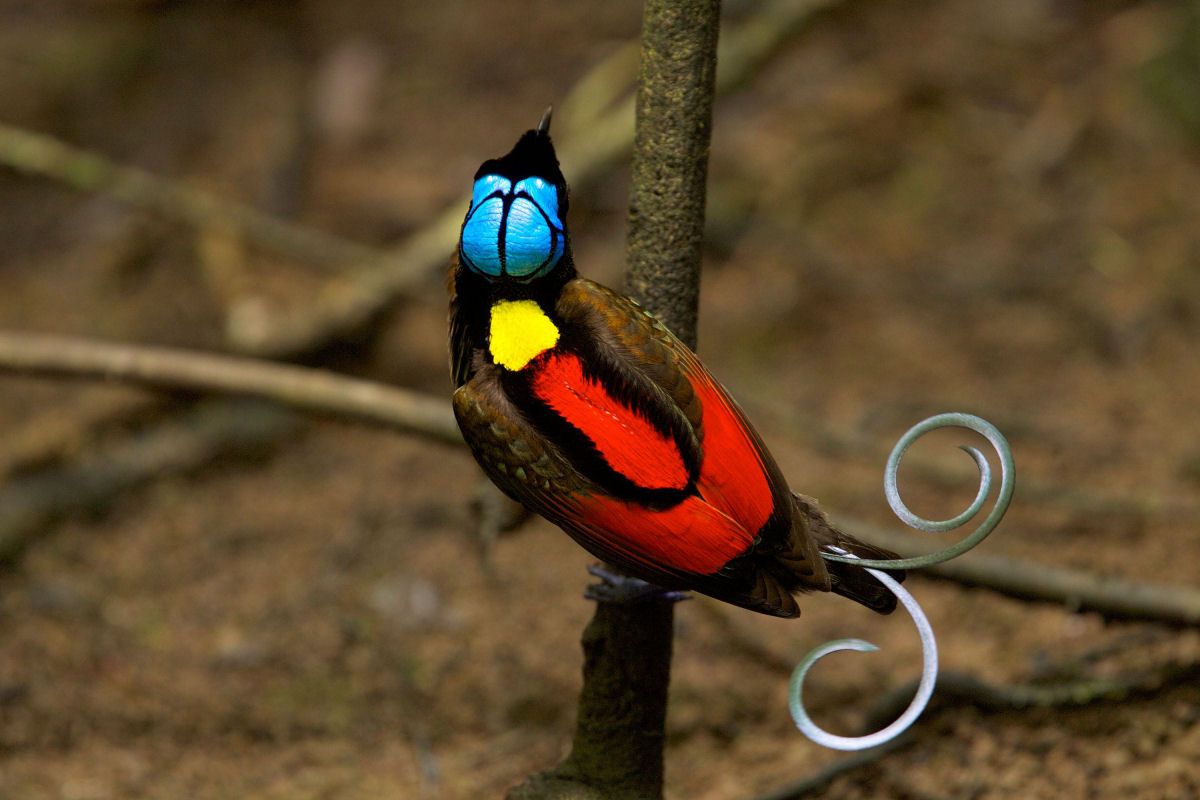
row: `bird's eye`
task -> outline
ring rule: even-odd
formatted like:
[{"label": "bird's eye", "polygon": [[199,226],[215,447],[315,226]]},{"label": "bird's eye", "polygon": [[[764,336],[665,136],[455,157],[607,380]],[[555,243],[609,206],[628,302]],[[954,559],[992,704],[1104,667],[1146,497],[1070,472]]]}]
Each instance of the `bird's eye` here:
[{"label": "bird's eye", "polygon": [[471,205],[464,223],[460,243],[460,252],[466,266],[488,277],[506,277],[528,280],[547,272],[557,264],[565,249],[565,235],[559,213],[558,193],[554,185],[539,177],[525,178],[514,185],[507,179],[497,175],[485,175],[475,182]]}]

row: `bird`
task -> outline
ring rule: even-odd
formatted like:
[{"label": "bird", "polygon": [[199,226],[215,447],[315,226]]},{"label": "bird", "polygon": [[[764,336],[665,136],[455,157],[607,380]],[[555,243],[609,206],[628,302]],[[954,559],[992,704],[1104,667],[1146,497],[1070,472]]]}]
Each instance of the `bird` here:
[{"label": "bird", "polygon": [[896,555],[835,529],[813,499],[792,492],[770,452],[737,403],[684,343],[634,300],[577,274],[567,229],[568,191],[549,132],[550,109],[537,127],[524,133],[506,155],[485,161],[474,174],[472,194],[449,270],[449,339],[454,413],[464,440],[485,474],[507,495],[561,528],[591,554],[635,579],[668,593],[698,592],[749,610],[780,617],[799,616],[796,594],[830,590],[885,615],[895,609],[896,598],[863,568],[821,558],[822,549],[836,548],[862,558],[889,559]]}]

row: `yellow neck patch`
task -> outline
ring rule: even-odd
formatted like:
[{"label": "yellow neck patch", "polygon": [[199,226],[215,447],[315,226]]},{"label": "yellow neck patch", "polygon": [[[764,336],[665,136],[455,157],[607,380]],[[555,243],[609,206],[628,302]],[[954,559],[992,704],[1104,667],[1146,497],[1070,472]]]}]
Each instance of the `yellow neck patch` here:
[{"label": "yellow neck patch", "polygon": [[559,339],[559,330],[535,301],[531,300],[498,301],[491,307],[489,349],[494,361],[510,371],[519,371],[539,354],[553,347]]}]

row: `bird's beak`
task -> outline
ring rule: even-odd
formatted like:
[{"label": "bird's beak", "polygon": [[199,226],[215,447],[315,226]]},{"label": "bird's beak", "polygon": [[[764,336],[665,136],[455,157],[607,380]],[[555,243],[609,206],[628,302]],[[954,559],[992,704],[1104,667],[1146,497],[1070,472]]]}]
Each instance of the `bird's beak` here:
[{"label": "bird's beak", "polygon": [[538,134],[544,135],[548,135],[553,111],[553,106],[549,105],[544,112],[536,129]]}]

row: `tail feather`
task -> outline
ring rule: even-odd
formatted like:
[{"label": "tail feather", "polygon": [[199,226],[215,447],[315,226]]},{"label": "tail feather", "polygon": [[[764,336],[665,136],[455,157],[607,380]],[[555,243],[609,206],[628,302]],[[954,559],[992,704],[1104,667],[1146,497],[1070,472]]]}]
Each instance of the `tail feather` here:
[{"label": "tail feather", "polygon": [[[882,614],[892,613],[897,604],[897,599],[884,585],[863,568],[852,564],[834,561],[825,561],[825,567],[829,574],[830,590]],[[820,548],[837,547],[861,558],[874,559],[897,559],[898,555],[890,551],[861,541],[833,527],[814,499],[793,493],[799,515],[805,519],[809,532]],[[901,582],[905,576],[904,570],[888,570],[886,574]]]}]

